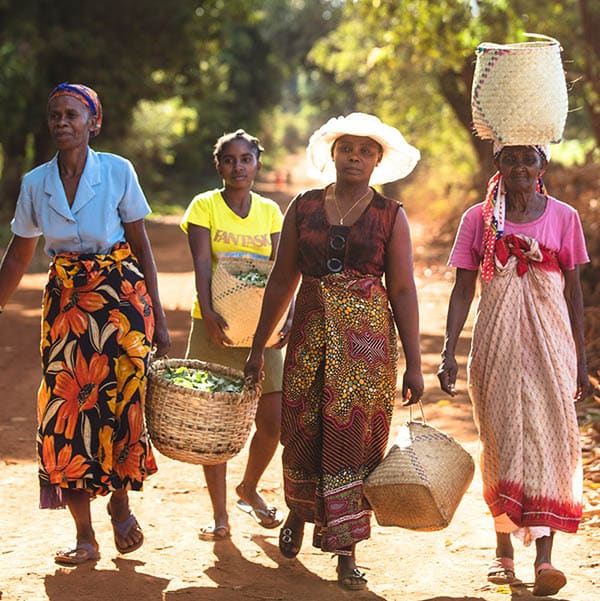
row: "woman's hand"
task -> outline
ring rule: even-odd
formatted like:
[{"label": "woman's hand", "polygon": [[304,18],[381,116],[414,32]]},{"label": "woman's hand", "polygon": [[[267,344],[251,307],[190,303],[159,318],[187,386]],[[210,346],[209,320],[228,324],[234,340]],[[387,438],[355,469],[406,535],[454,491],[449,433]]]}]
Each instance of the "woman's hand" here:
[{"label": "woman's hand", "polygon": [[244,368],[244,374],[246,378],[250,380],[252,384],[256,385],[259,384],[263,381],[265,376],[264,371],[264,352],[252,349],[249,355]]},{"label": "woman's hand", "polygon": [[167,355],[168,352],[171,346],[170,336],[167,328],[166,319],[160,319],[156,321],[153,342],[155,349],[155,357],[161,357]]},{"label": "woman's hand", "polygon": [[279,333],[279,341],[273,345],[273,348],[280,349],[287,345],[289,341],[293,320],[295,309],[295,298],[292,298],[289,311],[285,322]]},{"label": "woman's hand", "polygon": [[213,310],[202,315],[203,322],[207,331],[208,335],[213,343],[217,346],[223,348],[228,345],[232,345],[233,341],[227,336],[226,331],[229,327],[225,319],[218,313]]},{"label": "woman's hand", "polygon": [[408,406],[416,403],[421,400],[424,390],[424,381],[422,373],[419,369],[407,370],[404,372],[402,393],[403,401],[403,406]]},{"label": "woman's hand", "polygon": [[437,373],[441,389],[453,397],[456,395],[456,391],[455,387],[458,371],[458,365],[453,354],[445,354]]},{"label": "woman's hand", "polygon": [[279,349],[283,348],[288,344],[290,336],[292,322],[292,318],[288,318],[279,332],[279,339],[276,343],[272,345],[272,348]]},{"label": "woman's hand", "polygon": [[585,362],[578,364],[577,375],[577,389],[575,393],[573,398],[577,401],[583,400],[589,396],[593,393],[592,387],[588,376],[587,365]]}]

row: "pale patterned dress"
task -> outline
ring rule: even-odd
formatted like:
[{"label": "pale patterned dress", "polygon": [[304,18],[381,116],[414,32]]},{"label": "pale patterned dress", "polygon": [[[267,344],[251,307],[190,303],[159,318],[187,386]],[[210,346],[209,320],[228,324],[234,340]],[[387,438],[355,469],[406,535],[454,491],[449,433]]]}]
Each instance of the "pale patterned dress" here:
[{"label": "pale patterned dress", "polygon": [[[579,433],[573,397],[577,380],[576,353],[564,290],[563,270],[568,270],[588,260],[580,221],[574,209],[548,196],[547,210],[537,221],[526,224],[506,223],[505,236],[496,248],[495,273],[488,282],[482,281],[468,364],[469,392],[480,437],[481,451],[480,461],[485,499],[494,518],[497,532],[517,532],[526,542],[554,531],[576,532],[581,518],[582,477]],[[448,264],[465,269],[477,269],[481,254],[481,204],[465,212]]]}]

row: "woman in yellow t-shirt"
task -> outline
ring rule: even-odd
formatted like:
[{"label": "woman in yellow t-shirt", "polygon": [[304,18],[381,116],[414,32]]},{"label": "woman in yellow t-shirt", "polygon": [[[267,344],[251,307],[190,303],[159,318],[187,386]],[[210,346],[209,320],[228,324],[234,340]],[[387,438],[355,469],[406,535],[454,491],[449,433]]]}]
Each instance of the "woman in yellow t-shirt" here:
[{"label": "woman in yellow t-shirt", "polygon": [[[217,171],[223,180],[223,188],[205,192],[193,198],[182,219],[181,227],[188,235],[195,270],[196,296],[192,310],[192,320],[186,357],[205,361],[243,370],[249,349],[229,346],[232,342],[227,335],[227,324],[221,315],[213,310],[211,298],[211,280],[219,255],[251,256],[273,260],[279,241],[283,217],[279,206],[273,201],[251,191],[255,176],[261,167],[260,155],[263,150],[258,140],[241,129],[220,137],[215,145],[213,154]],[[279,442],[281,411],[281,391],[283,360],[283,350],[291,322],[289,318],[280,333],[280,343],[265,352],[265,375],[255,421],[256,430],[251,442],[247,466],[242,481],[236,488],[238,498],[237,507],[248,513],[264,528],[276,528],[282,523],[282,515],[278,509],[267,504],[257,491],[258,481],[272,458]],[[231,536],[226,504],[226,463],[216,465],[204,466],[204,473],[213,509],[213,522],[201,528],[199,536],[205,540],[220,540]]]}]

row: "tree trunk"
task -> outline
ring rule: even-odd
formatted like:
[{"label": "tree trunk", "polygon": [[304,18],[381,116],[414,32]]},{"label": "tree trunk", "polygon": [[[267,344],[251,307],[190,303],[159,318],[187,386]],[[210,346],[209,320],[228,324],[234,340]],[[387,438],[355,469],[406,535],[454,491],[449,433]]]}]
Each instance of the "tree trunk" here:
[{"label": "tree trunk", "polygon": [[3,152],[4,164],[0,182],[0,217],[3,221],[12,217],[15,207],[20,188],[21,180],[24,172],[25,162],[26,134],[22,133],[15,133],[5,140],[2,147]]},{"label": "tree trunk", "polygon": [[50,160],[56,151],[56,150],[46,128],[45,128],[40,132],[35,132],[33,136],[33,157],[32,166],[34,167]]},{"label": "tree trunk", "polygon": [[495,171],[493,160],[491,142],[487,140],[482,140],[474,134],[471,109],[471,90],[474,71],[472,60],[468,59],[464,62],[461,72],[451,71],[442,72],[438,74],[438,81],[440,90],[452,109],[461,125],[465,128],[470,135],[470,140],[479,163],[479,171],[474,180],[473,184],[479,190],[483,189],[488,179]]},{"label": "tree trunk", "polygon": [[600,146],[600,37],[598,33],[600,29],[600,10],[592,7],[592,0],[579,0],[581,18],[583,34],[586,82],[593,92],[584,91],[584,99],[589,114],[591,126],[597,145]]}]

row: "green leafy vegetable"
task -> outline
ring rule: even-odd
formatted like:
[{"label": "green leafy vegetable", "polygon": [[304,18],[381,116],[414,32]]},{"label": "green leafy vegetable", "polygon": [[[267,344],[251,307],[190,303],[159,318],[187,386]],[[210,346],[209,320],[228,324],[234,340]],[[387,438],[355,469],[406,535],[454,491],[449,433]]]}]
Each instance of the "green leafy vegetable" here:
[{"label": "green leafy vegetable", "polygon": [[248,271],[236,274],[233,274],[236,278],[248,285],[263,288],[266,286],[268,275],[260,272],[255,268],[252,268]]},{"label": "green leafy vegetable", "polygon": [[241,392],[244,384],[242,380],[220,376],[203,370],[199,370],[183,366],[176,368],[169,368],[165,373],[161,374],[163,378],[175,384],[196,390],[207,392]]}]

